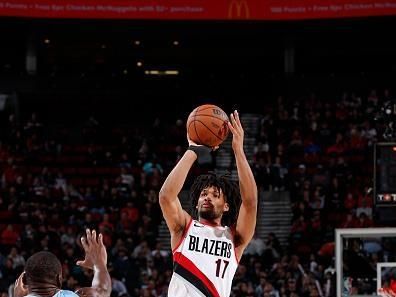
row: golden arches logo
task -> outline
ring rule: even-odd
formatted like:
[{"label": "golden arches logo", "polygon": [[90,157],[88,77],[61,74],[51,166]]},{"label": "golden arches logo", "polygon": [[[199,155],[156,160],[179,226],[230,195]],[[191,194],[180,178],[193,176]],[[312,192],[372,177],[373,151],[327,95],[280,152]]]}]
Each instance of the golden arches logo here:
[{"label": "golden arches logo", "polygon": [[228,10],[228,18],[232,19],[236,18],[243,19],[249,19],[250,17],[250,12],[249,7],[246,0],[232,0],[229,5]]}]

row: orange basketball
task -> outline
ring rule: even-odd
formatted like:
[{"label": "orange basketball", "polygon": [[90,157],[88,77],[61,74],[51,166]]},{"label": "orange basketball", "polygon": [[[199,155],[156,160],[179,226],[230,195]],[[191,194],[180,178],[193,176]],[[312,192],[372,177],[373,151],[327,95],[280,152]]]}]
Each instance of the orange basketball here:
[{"label": "orange basketball", "polygon": [[187,131],[189,136],[191,140],[198,144],[201,144],[210,147],[214,147],[220,145],[227,137],[229,133],[228,123],[229,119],[227,115],[220,107],[210,104],[207,104],[196,107],[190,114],[187,120]]}]

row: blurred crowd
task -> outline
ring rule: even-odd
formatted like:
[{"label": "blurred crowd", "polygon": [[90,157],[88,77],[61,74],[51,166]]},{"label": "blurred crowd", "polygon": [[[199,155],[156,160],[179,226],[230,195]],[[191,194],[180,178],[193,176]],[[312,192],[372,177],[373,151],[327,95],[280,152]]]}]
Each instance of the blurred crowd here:
[{"label": "blurred crowd", "polygon": [[[66,125],[56,126],[40,121],[40,111],[19,120],[14,114],[4,115],[0,135],[0,297],[12,297],[11,288],[29,256],[39,250],[50,250],[60,258],[63,265],[64,288],[73,289],[90,284],[92,273],[74,265],[83,255],[79,239],[86,228],[98,229],[103,235],[109,256],[109,269],[112,277],[114,297],[142,296],[165,297],[172,272],[172,253],[161,245],[158,232],[162,217],[158,202],[158,191],[166,175],[184,151],[186,146],[184,122],[164,123],[158,118],[142,126],[124,125],[103,125],[92,115],[76,129]],[[273,232],[266,239],[256,235],[247,249],[238,268],[233,285],[232,296],[312,297],[317,296],[335,296],[334,227],[375,227],[372,192],[372,145],[383,137],[384,123],[374,120],[381,104],[390,98],[390,92],[373,90],[366,94],[346,93],[327,101],[312,94],[301,98],[288,98],[280,96],[273,102],[263,104],[258,112],[258,132],[251,164],[261,193],[268,191],[288,191],[291,198],[293,217],[290,223],[290,237],[287,246],[282,246]],[[372,251],[357,243],[355,251],[370,263],[385,260],[386,251],[382,248]],[[394,243],[390,242],[387,249],[394,249]],[[387,261],[396,260],[388,253]]]}]

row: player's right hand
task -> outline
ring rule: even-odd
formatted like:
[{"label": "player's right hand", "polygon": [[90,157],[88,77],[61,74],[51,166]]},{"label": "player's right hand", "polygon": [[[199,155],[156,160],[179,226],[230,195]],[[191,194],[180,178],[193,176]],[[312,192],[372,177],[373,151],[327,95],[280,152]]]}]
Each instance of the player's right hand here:
[{"label": "player's right hand", "polygon": [[[195,146],[203,146],[205,145],[198,144],[191,140],[187,132],[187,140],[190,147],[190,145]],[[210,149],[214,151],[218,149],[219,147],[220,146],[216,146],[214,147],[210,147]]]},{"label": "player's right hand", "polygon": [[14,287],[14,297],[22,297],[28,295],[28,290],[23,281],[25,272],[22,272],[21,274],[16,281]]},{"label": "player's right hand", "polygon": [[97,237],[95,230],[86,229],[86,237],[81,237],[81,242],[85,252],[85,259],[82,261],[77,261],[76,265],[90,269],[98,268],[102,268],[107,266],[107,252],[105,247],[103,243],[103,235],[101,234]]},{"label": "player's right hand", "polygon": [[188,133],[186,133],[188,144],[188,145],[192,145],[197,146],[199,145],[197,144],[191,140]]}]

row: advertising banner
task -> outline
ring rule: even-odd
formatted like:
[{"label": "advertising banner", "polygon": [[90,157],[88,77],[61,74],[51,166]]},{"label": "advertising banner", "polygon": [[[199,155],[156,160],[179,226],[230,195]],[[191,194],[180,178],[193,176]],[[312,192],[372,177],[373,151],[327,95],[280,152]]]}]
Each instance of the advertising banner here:
[{"label": "advertising banner", "polygon": [[0,16],[13,16],[18,17],[43,18],[122,19],[183,20],[288,20],[355,17],[373,16],[396,15],[396,0],[0,0]]}]

